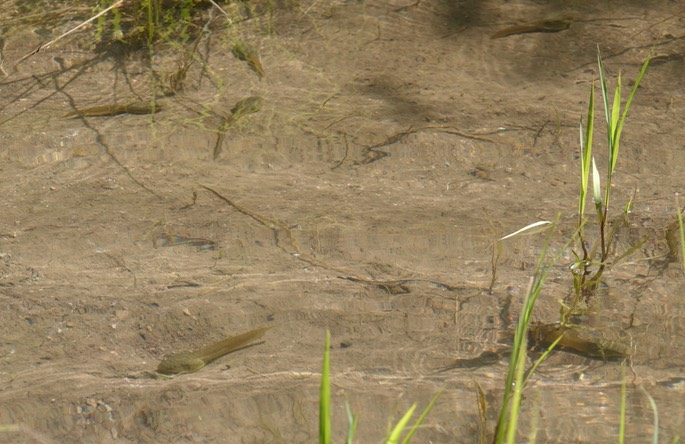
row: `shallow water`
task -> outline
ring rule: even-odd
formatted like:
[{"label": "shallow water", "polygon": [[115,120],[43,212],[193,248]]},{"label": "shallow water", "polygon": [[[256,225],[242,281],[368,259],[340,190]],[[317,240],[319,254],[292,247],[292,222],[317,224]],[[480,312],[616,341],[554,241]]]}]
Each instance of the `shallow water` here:
[{"label": "shallow water", "polygon": [[[551,249],[557,252],[573,231],[577,216],[578,126],[596,70],[596,46],[600,45],[612,80],[620,69],[625,79],[633,79],[651,46],[661,57],[646,73],[624,131],[613,197],[615,215],[635,191],[634,209],[618,233],[619,252],[647,239],[634,254],[611,267],[596,307],[583,321],[633,349],[630,363],[608,362],[564,352],[554,353],[532,380],[524,406],[521,440],[536,428],[538,442],[604,442],[617,440],[621,381],[628,379],[627,436],[638,443],[652,437],[652,412],[643,387],[658,405],[662,441],[685,436],[683,270],[667,258],[666,232],[675,215],[674,193],[684,190],[683,105],[682,13],[673,2],[639,3],[587,2],[421,2],[411,7],[409,2],[314,2],[277,10],[272,20],[277,33],[267,34],[263,17],[213,31],[204,56],[211,70],[194,63],[181,90],[156,115],[123,115],[66,119],[67,113],[94,105],[149,95],[149,69],[139,53],[115,56],[93,52],[76,37],[42,51],[12,69],[14,62],[43,42],[43,36],[19,25],[2,40],[5,76],[0,83],[1,303],[0,423],[14,426],[3,438],[18,442],[149,442],[191,440],[229,442],[313,442],[318,434],[318,388],[325,329],[332,334],[333,428],[338,437],[346,431],[345,398],[360,415],[358,442],[380,442],[389,417],[396,419],[415,401],[424,407],[441,387],[445,391],[416,438],[418,442],[475,442],[492,434],[506,374],[506,345],[544,240],[541,234],[506,241],[493,288],[491,258],[495,240],[532,222],[562,216]],[[262,326],[270,326],[265,343],[221,358],[197,373],[162,380],[148,377],[164,354],[203,345]],[[571,294],[570,252],[553,271],[535,312],[538,322],[557,322],[561,300]],[[556,33],[527,33],[491,40],[496,31],[558,13],[561,7],[575,18],[569,29]],[[213,159],[219,131],[238,101],[250,96],[263,97],[262,109],[227,126],[219,158]],[[238,35],[259,49],[265,76],[262,80],[242,62],[227,56]],[[174,52],[160,47],[159,69],[174,69]],[[489,418],[479,418],[476,383],[484,390]],[[485,365],[456,366],[485,352],[497,352]],[[597,162],[604,165],[603,134],[596,134]]]}]

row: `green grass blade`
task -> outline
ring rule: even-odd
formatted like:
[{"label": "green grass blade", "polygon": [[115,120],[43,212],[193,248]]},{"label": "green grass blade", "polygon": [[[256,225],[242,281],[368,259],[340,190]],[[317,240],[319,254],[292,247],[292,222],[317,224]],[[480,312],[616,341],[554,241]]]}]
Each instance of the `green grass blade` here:
[{"label": "green grass blade", "polygon": [[618,158],[620,140],[616,136],[618,131],[621,102],[621,93],[622,89],[621,82],[621,74],[619,70],[614,96],[613,104],[611,114],[609,117],[611,123],[609,127],[607,127],[607,132],[611,134],[611,143],[609,146],[607,172],[607,180],[605,194],[605,204],[608,208],[612,181],[612,178]]},{"label": "green grass blade", "polygon": [[524,379],[524,386],[530,376],[535,373],[535,372],[541,363],[544,362],[558,344],[563,338],[563,334],[550,344],[547,348],[542,354],[534,363],[527,373]]},{"label": "green grass blade", "polygon": [[353,415],[351,408],[347,399],[345,401],[345,406],[348,419],[348,429],[346,441],[346,444],[353,444],[354,438],[356,431],[358,419],[358,415]]},{"label": "green grass blade", "polygon": [[417,406],[415,402],[399,421],[390,433],[386,441],[387,444],[398,444],[400,441],[401,435],[408,422]]},{"label": "green grass blade", "polygon": [[319,444],[331,444],[331,431],[330,408],[330,333],[327,329],[326,334],[324,356],[321,380],[320,395],[320,417]]},{"label": "green grass blade", "polygon": [[[606,123],[607,129],[611,128],[610,114],[609,105],[609,99],[604,69],[599,48],[597,57],[598,63],[598,67],[600,75],[600,83],[604,105]],[[613,139],[612,141],[613,134],[611,131],[607,131],[608,145],[610,148],[613,144]]]},{"label": "green grass blade", "polygon": [[659,416],[657,406],[654,399],[644,387],[640,386],[641,391],[644,393],[648,400],[653,411],[653,418],[654,416],[653,425],[653,429],[652,444],[658,444],[659,440]]},{"label": "green grass blade", "polygon": [[518,353],[516,366],[515,383],[511,403],[511,409],[507,431],[507,444],[516,444],[516,438],[518,419],[523,393],[523,384],[526,354],[524,350],[523,352]]},{"label": "green grass blade", "polygon": [[580,131],[581,155],[581,184],[579,208],[579,214],[581,219],[585,209],[588,188],[590,167],[592,156],[592,144],[594,124],[594,82],[593,80],[588,108],[587,123],[584,135],[583,132],[582,120],[581,118]]},{"label": "green grass blade", "polygon": [[598,212],[601,212],[601,206],[602,202],[601,195],[601,180],[599,172],[596,166],[596,162],[593,156],[592,162],[593,178],[593,199],[596,206],[600,205],[599,206]]},{"label": "green grass blade", "polygon": [[616,135],[619,124],[619,118],[621,114],[621,101],[622,89],[621,72],[619,71],[616,83],[616,86],[613,100],[613,104],[610,117],[611,125],[608,129],[611,131],[613,144],[610,147],[610,153],[612,161],[612,167],[611,171],[613,174],[615,163],[615,159],[617,159],[618,140],[616,139]]},{"label": "green grass blade", "polygon": [[620,140],[625,121],[633,99],[636,93],[640,83],[645,73],[651,57],[651,50],[643,64],[639,74],[628,98],[622,114],[620,110],[622,90],[621,72],[619,72],[610,119],[608,115],[606,120],[611,122],[607,129],[608,134],[610,134],[609,141],[609,159],[608,172],[605,196],[605,205],[608,207],[611,183],[611,177],[615,169],[619,154]]},{"label": "green grass blade", "polygon": [[414,424],[405,438],[402,442],[402,444],[408,444],[416,431],[421,424],[422,424],[426,417],[433,407],[435,403],[442,393],[442,388],[432,399],[426,408],[425,408],[420,416]]},{"label": "green grass blade", "polygon": [[586,148],[585,141],[585,137],[583,133],[583,126],[582,117],[579,125],[580,131],[580,140],[581,160],[580,164],[581,170],[581,180],[579,198],[579,218],[581,219],[584,214],[588,185],[588,180],[589,172],[585,158]]}]

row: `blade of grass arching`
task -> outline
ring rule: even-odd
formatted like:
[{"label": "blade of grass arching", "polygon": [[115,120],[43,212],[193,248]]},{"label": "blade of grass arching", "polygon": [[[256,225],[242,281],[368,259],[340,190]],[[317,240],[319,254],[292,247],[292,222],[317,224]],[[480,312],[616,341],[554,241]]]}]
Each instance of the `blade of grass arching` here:
[{"label": "blade of grass arching", "polygon": [[648,399],[651,407],[653,411],[654,420],[653,421],[653,431],[652,444],[658,444],[659,440],[659,418],[657,406],[653,398],[641,384],[640,389],[645,395]]},{"label": "blade of grass arching", "polygon": [[415,402],[398,422],[391,432],[386,440],[386,444],[398,444],[402,433],[413,413],[416,408],[417,404]]},{"label": "blade of grass arching", "polygon": [[548,221],[539,221],[528,225],[510,234],[500,238],[498,241],[502,241],[511,238],[522,235],[536,234],[547,229],[552,222]]},{"label": "blade of grass arching", "polygon": [[[524,383],[514,385],[514,381],[518,374],[523,375],[523,366],[527,352],[527,342],[528,328],[535,303],[542,289],[544,283],[551,270],[560,259],[569,246],[576,238],[582,229],[583,224],[580,225],[569,239],[559,251],[551,263],[545,266],[548,247],[560,217],[558,214],[549,232],[537,261],[535,270],[529,286],[517,324],[512,349],[512,353],[506,378],[502,404],[497,423],[495,443],[502,444],[507,436],[515,436],[515,431],[510,433],[509,429],[516,428],[516,423],[519,407],[516,402],[520,404],[521,398],[514,400],[512,391],[518,386],[522,391]],[[514,419],[510,412],[516,410]]]},{"label": "blade of grass arching", "polygon": [[[543,262],[546,257],[548,247],[551,236],[554,232],[553,228],[549,233],[537,261],[535,270],[530,282],[516,328],[508,371],[505,380],[505,387],[502,404],[498,421],[495,442],[499,444],[503,443],[506,436],[508,436],[508,429],[512,427],[516,429],[516,422],[511,422],[511,417],[514,407],[514,403],[512,397],[512,387],[514,387],[515,378],[519,371],[523,371],[518,367],[524,365],[527,348],[527,329],[534,304],[548,270],[543,271]],[[553,226],[554,229],[558,220],[557,216],[557,220]]]},{"label": "blade of grass arching", "polygon": [[330,408],[330,333],[327,329],[326,334],[324,356],[322,371],[320,393],[320,417],[319,444],[331,444],[331,431]]},{"label": "blade of grass arching", "polygon": [[532,367],[528,371],[524,379],[524,385],[526,384],[530,376],[535,373],[538,367],[543,361],[547,359],[547,358],[562,339],[563,339],[564,335],[562,334],[554,341],[549,346],[542,354],[534,363]]},{"label": "blade of grass arching", "polygon": [[348,419],[348,431],[346,440],[346,444],[353,444],[354,436],[356,432],[357,423],[358,419],[358,415],[353,415],[351,408],[347,399],[345,401],[345,406]]},{"label": "blade of grass arching", "polygon": [[426,417],[433,407],[435,403],[442,393],[442,388],[432,399],[426,408],[425,408],[420,416],[414,424],[405,438],[402,442],[402,444],[408,444],[416,431],[421,424],[422,424]]}]

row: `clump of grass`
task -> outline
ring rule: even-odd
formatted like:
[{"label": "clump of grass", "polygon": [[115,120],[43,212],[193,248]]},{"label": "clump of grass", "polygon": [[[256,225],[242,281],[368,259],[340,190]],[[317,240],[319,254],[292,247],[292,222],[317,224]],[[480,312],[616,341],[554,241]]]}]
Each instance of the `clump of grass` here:
[{"label": "clump of grass", "polygon": [[[612,101],[609,96],[602,58],[599,52],[597,57],[606,121],[608,153],[608,163],[605,178],[605,188],[602,189],[600,175],[592,153],[594,126],[594,81],[591,88],[588,110],[587,124],[580,123],[581,160],[578,226],[576,232],[549,266],[544,264],[552,231],[551,229],[539,258],[518,319],[497,427],[494,442],[498,444],[515,442],[523,389],[528,378],[563,338],[563,332],[533,364],[529,370],[525,370],[528,347],[528,333],[533,309],[550,269],[559,260],[560,256],[576,238],[582,247],[580,253],[573,252],[577,259],[572,267],[575,297],[565,313],[562,309],[562,325],[566,324],[570,315],[577,313],[581,302],[586,303],[597,287],[606,268],[615,234],[615,226],[610,227],[608,210],[610,202],[612,181],[618,159],[621,134],[633,99],[649,63],[649,55],[644,62],[622,112],[621,107],[621,77],[619,73]],[[593,196],[599,234],[599,238],[592,248],[588,248],[584,228],[586,223],[585,210],[592,168]],[[532,224],[498,241],[498,252],[501,248],[499,242],[507,238],[529,233],[548,225],[546,221]],[[625,394],[623,392],[621,406],[620,443],[623,439],[625,411]],[[685,236],[680,218],[682,248],[685,252]],[[630,201],[625,208],[626,213],[630,207]],[[493,283],[495,278],[495,269],[493,264]]]},{"label": "clump of grass", "polygon": [[[605,186],[602,190],[600,175],[592,151],[594,127],[594,82],[592,84],[585,128],[581,118],[580,127],[581,165],[580,172],[581,181],[579,195],[578,220],[579,233],[578,238],[581,248],[580,254],[574,251],[576,261],[572,268],[574,279],[575,297],[567,314],[572,314],[581,302],[586,303],[597,287],[606,268],[614,239],[616,225],[610,227],[609,212],[612,182],[618,160],[621,135],[631,104],[648,66],[651,54],[644,61],[621,113],[621,97],[622,89],[621,74],[619,73],[613,99],[609,95],[604,66],[599,49],[597,58],[606,125],[608,156],[605,178]],[[599,237],[592,247],[588,248],[586,234],[584,230],[586,202],[589,188],[589,177],[592,168],[593,201],[595,207]],[[629,211],[631,204],[630,200],[624,208],[625,214]],[[624,253],[621,258],[631,253],[632,249]]]},{"label": "clump of grass", "polygon": [[[193,19],[197,14],[199,3],[192,0],[178,0],[174,1],[156,0],[135,0],[111,9],[111,14],[100,16],[97,23],[95,38],[99,42],[105,42],[109,40],[104,36],[111,35],[113,40],[128,43],[143,41],[150,45],[158,41],[174,41],[185,44],[190,38],[190,29],[193,25]],[[114,4],[114,0],[102,0],[97,7],[101,10],[108,9]]]},{"label": "clump of grass", "polygon": [[[547,257],[547,251],[556,222],[549,227],[548,235],[538,259],[517,323],[508,370],[506,378],[502,404],[496,429],[494,443],[499,444],[516,442],[516,434],[520,408],[523,397],[523,390],[526,384],[528,377],[534,373],[539,365],[546,359],[563,336],[558,337],[536,361],[528,371],[525,370],[528,347],[528,332],[535,304],[549,273],[575,236],[561,249],[551,263],[546,263]],[[500,240],[530,232],[531,227],[546,226],[550,223],[545,221],[532,224]]]},{"label": "clump of grass", "polygon": [[[330,444],[332,439],[332,435],[330,415],[331,413],[330,402],[330,333],[327,329],[326,333],[324,355],[321,380],[320,393],[319,440],[319,444]],[[438,392],[423,411],[419,417],[409,429],[406,435],[402,437],[418,404],[414,403],[405,414],[388,433],[384,441],[387,444],[409,443],[420,425],[421,425],[439,397],[442,392]],[[357,420],[357,416],[352,414],[349,404],[346,401],[346,409],[349,425],[345,442],[352,443],[356,432]]]}]

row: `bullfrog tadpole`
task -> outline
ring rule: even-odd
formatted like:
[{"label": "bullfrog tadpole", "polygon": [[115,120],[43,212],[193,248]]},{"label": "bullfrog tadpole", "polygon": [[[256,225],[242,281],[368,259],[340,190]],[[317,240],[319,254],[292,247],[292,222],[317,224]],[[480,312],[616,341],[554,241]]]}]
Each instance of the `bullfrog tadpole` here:
[{"label": "bullfrog tadpole", "polygon": [[201,349],[193,351],[187,351],[175,353],[165,356],[156,369],[158,373],[170,375],[175,374],[197,372],[205,366],[215,360],[227,354],[245,347],[249,345],[249,343],[262,337],[269,327],[264,327],[244,333],[240,335],[224,339]]}]

